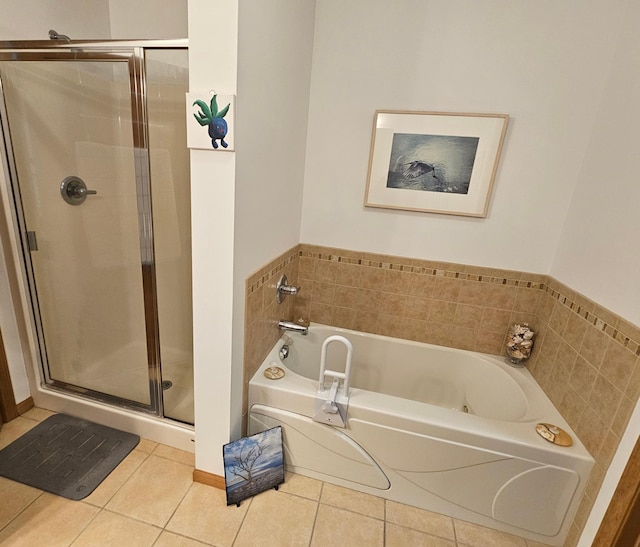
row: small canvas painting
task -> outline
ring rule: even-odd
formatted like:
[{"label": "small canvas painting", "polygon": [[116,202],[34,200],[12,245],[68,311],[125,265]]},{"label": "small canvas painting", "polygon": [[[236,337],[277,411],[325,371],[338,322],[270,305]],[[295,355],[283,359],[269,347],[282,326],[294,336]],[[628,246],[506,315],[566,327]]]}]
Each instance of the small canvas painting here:
[{"label": "small canvas painting", "polygon": [[284,482],[284,464],[282,442],[282,428],[279,426],[229,443],[223,446],[227,505],[240,505],[241,501],[272,488],[276,488]]}]

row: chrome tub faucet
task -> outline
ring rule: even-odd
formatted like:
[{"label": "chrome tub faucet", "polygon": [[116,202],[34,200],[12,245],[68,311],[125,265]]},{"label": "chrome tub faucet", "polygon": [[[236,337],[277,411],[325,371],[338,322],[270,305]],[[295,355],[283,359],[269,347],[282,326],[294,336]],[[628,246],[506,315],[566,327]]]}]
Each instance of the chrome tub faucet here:
[{"label": "chrome tub faucet", "polygon": [[278,328],[284,331],[297,332],[303,335],[308,335],[308,325],[303,323],[291,321],[283,320],[278,321]]}]

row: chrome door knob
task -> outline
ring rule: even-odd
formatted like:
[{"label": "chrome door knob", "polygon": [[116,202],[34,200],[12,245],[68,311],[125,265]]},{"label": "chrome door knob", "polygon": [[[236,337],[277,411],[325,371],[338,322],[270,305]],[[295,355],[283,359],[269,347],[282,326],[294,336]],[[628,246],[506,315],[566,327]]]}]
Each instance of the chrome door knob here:
[{"label": "chrome door knob", "polygon": [[84,202],[87,195],[97,194],[97,190],[88,190],[83,180],[76,176],[67,176],[62,182],[60,186],[60,191],[64,201],[72,205],[78,205]]}]

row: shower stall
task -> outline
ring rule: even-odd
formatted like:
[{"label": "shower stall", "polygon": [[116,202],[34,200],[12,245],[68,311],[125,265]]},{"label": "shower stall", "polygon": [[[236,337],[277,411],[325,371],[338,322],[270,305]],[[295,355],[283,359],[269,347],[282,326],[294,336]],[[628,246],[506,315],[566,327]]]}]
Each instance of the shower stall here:
[{"label": "shower stall", "polygon": [[118,415],[129,414],[186,428],[193,423],[193,387],[189,152],[186,146],[185,93],[188,88],[188,53],[186,41],[71,41],[57,39],[49,41],[0,43],[0,105],[2,166],[8,186],[4,194],[11,202],[11,221],[6,229],[13,231],[21,253],[17,261],[30,306],[27,314],[40,375],[39,392],[64,401],[63,410],[79,401],[91,408],[115,408]]}]

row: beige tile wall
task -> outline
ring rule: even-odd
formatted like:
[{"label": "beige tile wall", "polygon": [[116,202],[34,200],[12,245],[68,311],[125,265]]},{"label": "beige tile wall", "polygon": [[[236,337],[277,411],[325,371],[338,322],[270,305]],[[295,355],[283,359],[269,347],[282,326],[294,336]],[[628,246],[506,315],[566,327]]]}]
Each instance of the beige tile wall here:
[{"label": "beige tile wall", "polygon": [[[245,288],[245,325],[243,401],[243,414],[246,415],[248,382],[278,339],[281,334],[277,327],[278,321],[282,319],[289,320],[293,319],[294,297],[288,297],[279,305],[276,301],[276,285],[282,273],[287,276],[289,284],[295,284],[298,276],[299,246],[295,246],[266,265],[246,279]],[[245,415],[242,423],[246,425]]]},{"label": "beige tile wall", "polygon": [[[566,545],[576,543],[640,393],[640,329],[546,275],[421,260],[301,244],[279,257],[247,280],[247,310],[245,356],[245,384],[258,367],[279,336],[275,323],[280,317],[296,318],[374,333],[494,354],[502,354],[508,329],[512,323],[527,321],[537,333],[534,349],[528,368],[594,457],[596,464]],[[299,294],[282,308],[274,304],[275,284],[281,272],[285,272],[293,283],[300,286]]]},{"label": "beige tile wall", "polygon": [[599,305],[549,277],[546,283],[537,313],[540,329],[536,348],[528,368],[580,438],[596,461],[586,491],[572,527],[568,545],[574,545],[585,523],[640,393],[640,329]]},{"label": "beige tile wall", "polygon": [[301,290],[296,299],[295,314],[313,321],[362,331],[494,354],[502,353],[508,328],[514,322],[528,321],[535,329],[536,318],[535,313],[541,294],[540,288],[546,276],[534,274],[390,256],[305,245],[301,245],[298,278]]}]

